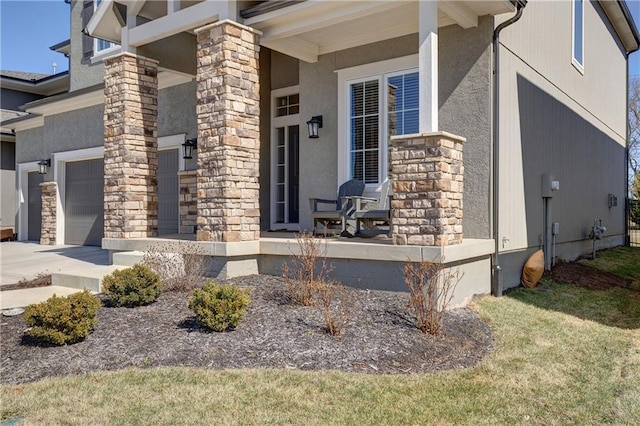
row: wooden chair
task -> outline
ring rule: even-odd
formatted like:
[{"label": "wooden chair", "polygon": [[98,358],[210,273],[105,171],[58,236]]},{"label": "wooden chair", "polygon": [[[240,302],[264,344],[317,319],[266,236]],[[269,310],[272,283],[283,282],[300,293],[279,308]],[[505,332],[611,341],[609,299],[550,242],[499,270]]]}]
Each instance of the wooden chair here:
[{"label": "wooden chair", "polygon": [[[340,229],[340,234],[346,233],[347,220],[353,212],[353,204],[347,200],[351,197],[362,196],[366,185],[361,181],[356,179],[352,179],[342,184],[339,188],[337,199],[333,200],[314,198],[309,199],[313,224],[313,234],[316,236],[318,224],[322,224],[326,230],[335,230]],[[323,204],[332,205],[334,209],[328,210],[319,210],[318,205]]]},{"label": "wooden chair", "polygon": [[356,236],[371,236],[385,234],[390,237],[392,231],[391,222],[391,209],[392,187],[392,181],[388,179],[381,185],[380,199],[358,196],[360,197],[348,197],[353,204],[355,210],[353,215],[356,221]]}]

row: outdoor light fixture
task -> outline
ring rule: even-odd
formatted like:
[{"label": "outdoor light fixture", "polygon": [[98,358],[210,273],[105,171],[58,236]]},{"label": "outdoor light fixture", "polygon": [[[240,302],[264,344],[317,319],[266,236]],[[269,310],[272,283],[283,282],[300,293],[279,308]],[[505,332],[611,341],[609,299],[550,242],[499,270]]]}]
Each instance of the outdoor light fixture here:
[{"label": "outdoor light fixture", "polygon": [[49,159],[42,159],[37,163],[39,167],[38,173],[41,174],[47,174],[48,169],[51,165],[51,160]]},{"label": "outdoor light fixture", "polygon": [[191,138],[193,139],[188,139],[182,144],[183,150],[183,159],[191,159],[193,158],[192,154],[194,149],[197,149],[197,138]]},{"label": "outdoor light fixture", "polygon": [[323,128],[323,118],[322,114],[317,116],[312,116],[311,120],[307,121],[309,137],[311,139],[315,139],[319,138],[318,132],[319,128]]}]

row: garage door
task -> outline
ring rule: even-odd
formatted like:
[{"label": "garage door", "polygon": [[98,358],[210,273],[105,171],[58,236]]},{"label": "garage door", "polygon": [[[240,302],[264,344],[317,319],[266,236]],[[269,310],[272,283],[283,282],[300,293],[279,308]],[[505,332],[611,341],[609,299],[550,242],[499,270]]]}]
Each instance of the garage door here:
[{"label": "garage door", "polygon": [[173,148],[172,150],[158,151],[158,235],[178,234],[179,211],[178,188],[178,172],[179,150]]},{"label": "garage door", "polygon": [[103,159],[92,160],[66,163],[65,183],[65,244],[88,245],[95,245],[100,246],[103,235],[104,221],[104,201],[103,192],[104,178]]},{"label": "garage door", "polygon": [[41,232],[41,224],[42,194],[40,185],[44,180],[44,175],[42,175],[37,172],[30,172],[28,176],[28,232],[27,239],[31,241],[39,241]]}]

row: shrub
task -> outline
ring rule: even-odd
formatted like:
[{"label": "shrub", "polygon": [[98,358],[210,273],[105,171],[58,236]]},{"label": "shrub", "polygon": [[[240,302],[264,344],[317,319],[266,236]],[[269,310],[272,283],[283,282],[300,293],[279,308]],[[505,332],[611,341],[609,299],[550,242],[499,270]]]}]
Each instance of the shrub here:
[{"label": "shrub", "polygon": [[141,263],[149,267],[161,276],[164,291],[190,291],[202,285],[206,278],[210,263],[211,258],[207,256],[204,248],[198,245],[167,243],[158,243],[153,245],[145,252]]},{"label": "shrub", "polygon": [[410,296],[409,306],[413,309],[416,317],[416,325],[422,332],[434,335],[441,335],[443,320],[446,309],[453,297],[455,289],[463,275],[458,269],[445,271],[442,263],[423,261],[415,264],[409,263],[404,268],[404,280],[409,290]]},{"label": "shrub", "polygon": [[300,254],[293,253],[291,259],[291,267],[283,264],[283,277],[285,280],[287,293],[290,299],[296,304],[306,306],[310,306],[314,304],[313,296],[317,286],[321,285],[325,280],[326,275],[330,272],[331,268],[326,261],[326,242],[323,248],[319,239],[315,238],[309,233],[296,234],[296,238]]},{"label": "shrub", "polygon": [[23,318],[31,328],[26,332],[29,336],[58,345],[74,343],[84,339],[92,332],[97,322],[96,315],[101,304],[99,300],[87,290],[64,297],[59,297],[55,295],[41,303],[31,305],[26,308]]},{"label": "shrub", "polygon": [[125,306],[130,307],[143,305],[155,302],[161,293],[162,289],[161,277],[146,266],[137,264],[132,267],[121,270],[117,270],[110,274],[104,277],[102,284],[102,291],[108,297],[109,301],[112,306]]},{"label": "shrub", "polygon": [[322,282],[316,286],[315,291],[319,299],[325,321],[325,330],[328,334],[337,336],[341,334],[343,329],[351,319],[353,308],[353,300],[352,296],[348,291],[345,286],[337,283],[328,283]]},{"label": "shrub", "polygon": [[195,290],[189,302],[189,309],[193,310],[200,325],[211,330],[221,332],[236,327],[246,310],[250,302],[249,291],[237,287],[232,285],[222,285],[218,284],[214,281],[209,281],[200,288]]}]

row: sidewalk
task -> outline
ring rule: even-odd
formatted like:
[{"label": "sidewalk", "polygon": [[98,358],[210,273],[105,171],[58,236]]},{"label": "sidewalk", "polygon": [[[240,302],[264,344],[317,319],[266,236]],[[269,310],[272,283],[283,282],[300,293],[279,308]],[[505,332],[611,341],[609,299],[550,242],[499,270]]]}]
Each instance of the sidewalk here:
[{"label": "sidewalk", "polygon": [[[83,246],[45,246],[32,242],[1,242],[0,247],[0,286],[16,283],[22,279],[30,280],[40,273],[61,273],[83,269],[95,269],[98,264],[98,269],[107,268],[108,262],[108,251],[99,247]],[[64,296],[81,291],[77,288],[66,287],[53,285],[44,287],[4,291],[0,291],[0,310],[8,309],[16,307],[24,307],[30,304],[42,302],[53,295]]]},{"label": "sidewalk", "polygon": [[39,273],[55,273],[70,270],[90,267],[96,265],[108,265],[108,252],[100,247],[86,246],[47,246],[32,242],[1,242],[0,247],[0,285],[14,284],[23,279],[32,279]]}]

